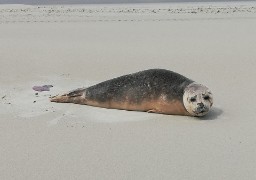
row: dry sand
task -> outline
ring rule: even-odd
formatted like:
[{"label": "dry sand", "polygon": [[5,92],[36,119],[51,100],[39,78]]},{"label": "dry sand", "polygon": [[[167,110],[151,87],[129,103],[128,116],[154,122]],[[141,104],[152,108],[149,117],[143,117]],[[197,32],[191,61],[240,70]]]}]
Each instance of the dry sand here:
[{"label": "dry sand", "polygon": [[[256,178],[256,107],[255,102],[256,33],[256,3],[248,3],[182,4],[115,5],[39,6],[9,5],[0,6],[0,147],[0,178],[5,180],[14,179],[88,179],[93,180],[148,179],[170,179],[179,180],[183,179],[208,180],[215,179],[250,180]],[[50,103],[47,97],[80,87],[88,86],[107,79],[149,68],[164,68],[178,72],[210,87],[214,93],[215,103],[213,109],[206,117],[199,118],[111,110],[79,105]],[[44,85],[49,84],[54,86],[50,92],[40,92],[37,96],[31,88],[35,85]]]}]

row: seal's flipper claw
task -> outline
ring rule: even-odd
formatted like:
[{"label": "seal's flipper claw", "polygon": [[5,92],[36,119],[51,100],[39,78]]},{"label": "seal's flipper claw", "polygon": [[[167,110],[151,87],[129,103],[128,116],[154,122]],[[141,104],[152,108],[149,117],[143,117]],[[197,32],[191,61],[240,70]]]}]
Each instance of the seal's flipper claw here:
[{"label": "seal's flipper claw", "polygon": [[51,97],[50,100],[51,102],[64,103],[68,103],[70,101],[70,97],[69,97],[66,95],[56,95],[58,96]]},{"label": "seal's flipper claw", "polygon": [[147,113],[156,113],[156,110],[152,109],[150,110],[148,110]]}]

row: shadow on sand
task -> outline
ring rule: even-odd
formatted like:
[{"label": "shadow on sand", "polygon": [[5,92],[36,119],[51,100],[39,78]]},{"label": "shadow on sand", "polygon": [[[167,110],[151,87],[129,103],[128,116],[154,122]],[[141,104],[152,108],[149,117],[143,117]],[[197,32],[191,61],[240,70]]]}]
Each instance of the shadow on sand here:
[{"label": "shadow on sand", "polygon": [[220,116],[223,112],[223,110],[216,107],[213,107],[210,112],[206,115],[202,117],[199,117],[200,120],[214,120],[218,118],[218,116]]}]

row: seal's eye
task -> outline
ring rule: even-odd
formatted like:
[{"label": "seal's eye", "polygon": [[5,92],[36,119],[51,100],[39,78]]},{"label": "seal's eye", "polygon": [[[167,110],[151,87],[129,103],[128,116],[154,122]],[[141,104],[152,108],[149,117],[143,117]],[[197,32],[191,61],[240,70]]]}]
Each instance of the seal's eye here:
[{"label": "seal's eye", "polygon": [[211,98],[209,96],[205,96],[204,99],[205,100],[209,100]]},{"label": "seal's eye", "polygon": [[190,100],[191,102],[195,102],[197,100],[195,99],[197,98],[194,97],[190,98]]}]

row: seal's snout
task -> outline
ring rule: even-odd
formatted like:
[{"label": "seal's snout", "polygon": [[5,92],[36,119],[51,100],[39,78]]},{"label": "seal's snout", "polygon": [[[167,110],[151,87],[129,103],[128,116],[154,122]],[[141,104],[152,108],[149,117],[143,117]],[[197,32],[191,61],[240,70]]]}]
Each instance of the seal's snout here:
[{"label": "seal's snout", "polygon": [[200,113],[201,112],[205,111],[206,109],[205,105],[201,102],[202,103],[197,103],[197,106],[196,111]]},{"label": "seal's snout", "polygon": [[199,109],[200,107],[201,109],[204,108],[204,104],[202,102],[197,104]]}]

